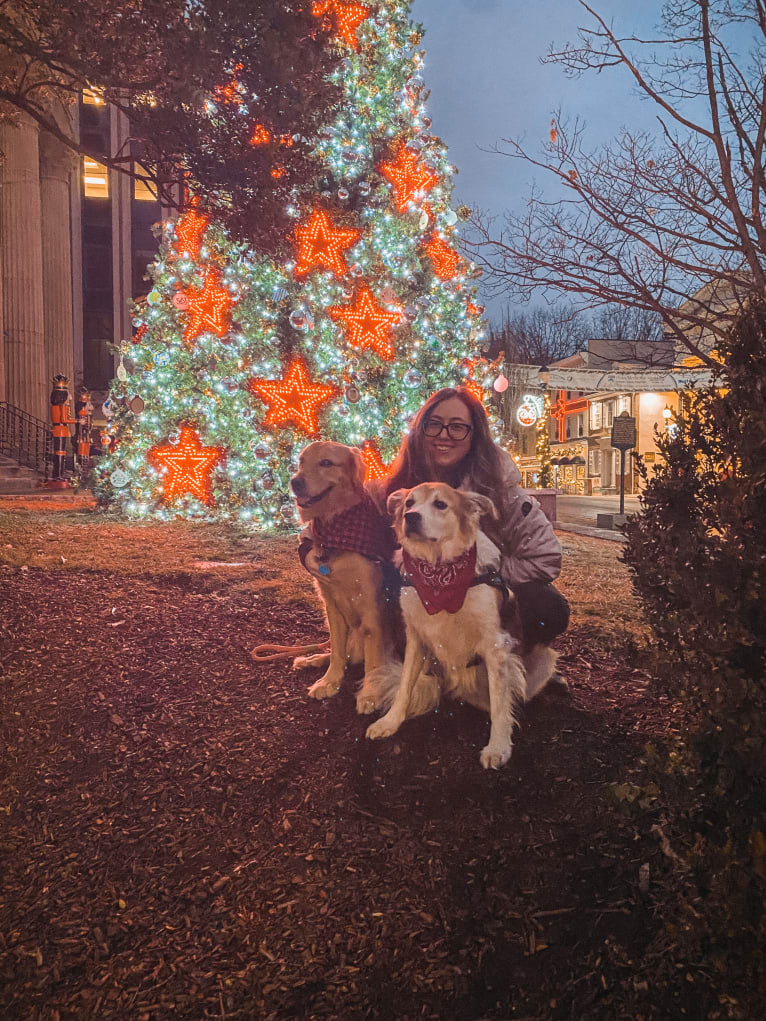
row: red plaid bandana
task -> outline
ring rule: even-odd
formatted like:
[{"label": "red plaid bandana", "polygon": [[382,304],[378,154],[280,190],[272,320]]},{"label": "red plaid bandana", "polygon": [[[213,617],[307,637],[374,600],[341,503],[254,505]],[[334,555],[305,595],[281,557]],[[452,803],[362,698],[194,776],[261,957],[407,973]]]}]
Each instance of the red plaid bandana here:
[{"label": "red plaid bandana", "polygon": [[442,611],[455,614],[462,608],[467,592],[475,576],[477,553],[476,544],[457,558],[450,561],[432,563],[426,560],[413,558],[403,549],[404,581],[409,582],[414,586],[427,612],[432,615]]},{"label": "red plaid bandana", "polygon": [[380,513],[370,496],[365,493],[360,503],[356,504],[325,523],[315,518],[311,523],[311,529],[314,540],[317,544],[329,550],[356,552],[375,559],[391,560],[396,543],[392,529]]}]

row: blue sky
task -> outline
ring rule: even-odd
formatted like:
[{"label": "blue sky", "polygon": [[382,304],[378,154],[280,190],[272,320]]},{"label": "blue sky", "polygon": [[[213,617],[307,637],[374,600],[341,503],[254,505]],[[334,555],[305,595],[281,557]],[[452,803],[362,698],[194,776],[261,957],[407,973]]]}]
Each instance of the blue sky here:
[{"label": "blue sky", "polygon": [[[638,99],[626,74],[617,69],[572,80],[558,67],[539,63],[551,44],[560,47],[568,41],[576,42],[576,27],[588,22],[588,15],[575,0],[413,0],[413,21],[423,23],[427,58],[423,74],[431,94],[428,104],[434,131],[449,145],[452,162],[458,167],[452,206],[464,203],[499,213],[510,207],[523,205],[531,189],[533,168],[509,158],[481,151],[504,137],[521,137],[529,150],[536,151],[547,138],[551,118],[556,108],[585,120],[594,148],[616,134],[622,126],[649,127],[654,123],[654,109]],[[661,0],[592,0],[591,6],[610,18],[621,33],[652,34],[659,19]],[[497,300],[487,306],[490,317],[498,317],[506,302]]]}]

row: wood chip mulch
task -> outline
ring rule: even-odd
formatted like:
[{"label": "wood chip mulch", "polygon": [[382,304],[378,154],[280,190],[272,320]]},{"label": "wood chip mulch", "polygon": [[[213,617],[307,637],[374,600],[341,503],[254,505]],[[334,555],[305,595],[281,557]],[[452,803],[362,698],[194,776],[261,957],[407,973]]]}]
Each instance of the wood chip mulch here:
[{"label": "wood chip mulch", "polygon": [[[661,907],[644,888],[666,865],[651,832],[651,791],[644,788],[643,747],[684,724],[680,708],[648,691],[649,678],[626,659],[625,642],[639,628],[633,608],[620,626],[598,617],[599,587],[625,575],[610,544],[567,536],[572,570],[588,571],[589,584],[558,647],[571,694],[552,687],[524,711],[511,763],[491,774],[478,764],[489,721],[472,708],[456,704],[409,723],[389,742],[368,742],[349,687],[327,703],[308,701],[304,691],[317,672],[297,676],[287,663],[254,665],[248,651],[259,642],[309,642],[325,636],[321,614],[314,601],[290,601],[270,572],[266,543],[246,568],[217,569],[216,554],[237,563],[243,548],[189,543],[150,566],[140,550],[163,532],[121,531],[121,545],[74,528],[82,547],[46,551],[46,524],[22,523],[0,537],[0,791],[0,1018],[11,1019],[384,1019],[585,1019],[676,1017],[681,1006],[694,1018],[702,988],[680,980],[672,1002],[652,1003],[634,983],[633,964],[661,923]],[[625,804],[645,801],[645,827]]]}]

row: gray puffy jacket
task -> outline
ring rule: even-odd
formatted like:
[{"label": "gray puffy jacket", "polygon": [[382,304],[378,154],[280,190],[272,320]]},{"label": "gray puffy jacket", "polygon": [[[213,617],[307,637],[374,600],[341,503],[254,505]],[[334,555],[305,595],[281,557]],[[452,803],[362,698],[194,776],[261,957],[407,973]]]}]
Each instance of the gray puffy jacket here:
[{"label": "gray puffy jacket", "polygon": [[[559,576],[562,564],[562,551],[552,525],[534,497],[526,493],[520,486],[521,474],[513,459],[504,450],[500,449],[502,484],[498,491],[490,494],[498,513],[497,521],[482,520],[482,528],[501,550],[501,574],[506,584],[518,584],[533,581],[552,582]],[[367,484],[367,491],[384,511],[386,479]],[[472,477],[468,475],[458,488],[468,491],[475,489]]]}]

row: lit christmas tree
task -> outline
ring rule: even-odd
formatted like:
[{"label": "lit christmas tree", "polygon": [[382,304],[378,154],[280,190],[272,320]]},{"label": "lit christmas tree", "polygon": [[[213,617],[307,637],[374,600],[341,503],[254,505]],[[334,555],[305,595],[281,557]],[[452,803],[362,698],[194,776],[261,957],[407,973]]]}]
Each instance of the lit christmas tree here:
[{"label": "lit christmas tree", "polygon": [[[429,395],[440,387],[466,383],[483,399],[488,398],[498,370],[480,357],[483,328],[473,280],[480,272],[457,252],[455,233],[467,209],[456,213],[450,206],[453,173],[443,141],[431,134],[423,77],[422,29],[411,24],[406,0],[381,0],[373,6],[336,0],[313,3],[318,26],[341,57],[336,73],[345,101],[316,139],[317,185],[314,194],[294,195],[288,212],[294,223],[282,264],[266,260],[232,242],[193,202],[178,222],[164,224],[161,252],[150,270],[154,287],[134,315],[136,333],[126,345],[110,395],[112,450],[100,460],[97,480],[104,498],[130,516],[240,519],[267,531],[296,524],[289,483],[299,451],[313,438],[331,439],[362,448],[370,477],[380,476],[398,448],[409,420]],[[254,123],[252,145],[267,144],[279,127]]]}]

